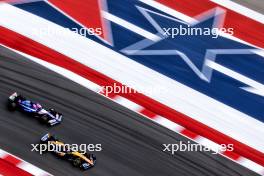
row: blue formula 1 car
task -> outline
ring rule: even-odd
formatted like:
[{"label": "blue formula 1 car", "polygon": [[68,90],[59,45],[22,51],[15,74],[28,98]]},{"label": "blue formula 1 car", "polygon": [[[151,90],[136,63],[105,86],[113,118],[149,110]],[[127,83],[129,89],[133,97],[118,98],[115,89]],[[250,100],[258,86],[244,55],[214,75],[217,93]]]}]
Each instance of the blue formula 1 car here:
[{"label": "blue formula 1 car", "polygon": [[61,123],[62,119],[62,115],[63,114],[59,113],[53,109],[46,110],[38,103],[33,102],[20,95],[15,92],[8,98],[8,109],[11,111],[19,110],[28,114],[40,120],[40,122],[44,123],[50,126],[53,126],[57,124]]}]

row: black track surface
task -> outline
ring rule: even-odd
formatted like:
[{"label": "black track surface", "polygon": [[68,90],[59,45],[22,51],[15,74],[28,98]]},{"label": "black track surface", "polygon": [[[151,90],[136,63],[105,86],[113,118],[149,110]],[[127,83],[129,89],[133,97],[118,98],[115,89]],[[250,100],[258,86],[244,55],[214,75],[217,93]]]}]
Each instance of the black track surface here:
[{"label": "black track surface", "polygon": [[[102,176],[252,176],[258,175],[223,157],[202,152],[179,152],[173,156],[162,151],[162,143],[177,143],[180,141],[188,142],[186,138],[150,121],[131,111],[99,95],[80,86],[53,72],[3,48],[0,48],[0,148],[10,152],[43,169],[57,176],[70,176],[79,175]],[[31,143],[36,143],[42,135],[48,132],[56,134],[62,140],[67,143],[75,143],[79,144],[84,143],[101,143],[103,148],[102,152],[93,152],[96,154],[98,161],[96,166],[90,170],[83,172],[76,168],[72,167],[70,163],[59,159],[49,153],[40,156],[37,152],[31,152]],[[35,119],[29,117],[19,112],[9,112],[6,108],[5,104],[8,96],[14,91],[18,92],[31,99],[36,100],[44,105],[44,107],[52,107],[64,114],[64,120],[61,125],[51,128],[42,125]]]}]

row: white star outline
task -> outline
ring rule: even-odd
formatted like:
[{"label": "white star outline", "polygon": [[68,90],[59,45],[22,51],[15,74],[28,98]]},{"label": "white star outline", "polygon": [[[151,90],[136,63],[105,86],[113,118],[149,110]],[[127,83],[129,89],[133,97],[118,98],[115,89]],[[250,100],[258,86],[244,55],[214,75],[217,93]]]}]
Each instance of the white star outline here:
[{"label": "white star outline", "polygon": [[[177,20],[178,17],[169,13],[170,15],[175,17],[175,18],[164,15],[142,7],[136,6],[137,8],[144,16],[153,26],[158,32],[155,37],[151,40],[146,38],[127,47],[121,50],[120,51],[128,55],[179,55],[183,60],[194,72],[199,78],[209,83],[210,83],[212,76],[213,70],[220,72],[249,86],[250,87],[239,87],[249,92],[262,96],[264,96],[264,85],[258,82],[232,70],[216,63],[215,60],[217,55],[230,54],[257,54],[264,57],[264,52],[263,48],[259,48],[255,46],[252,46],[259,49],[207,49],[206,52],[203,65],[201,72],[184,53],[178,50],[141,50],[156,43],[169,37],[163,34],[166,32],[159,26],[159,24],[151,17],[150,13],[156,14],[175,21],[191,26],[193,26],[209,18],[214,17],[214,22],[213,27],[218,28],[222,28],[225,18],[226,10],[219,7],[214,8],[198,15],[192,18],[185,16],[185,20]],[[220,33],[220,36],[226,37],[248,45],[252,45],[237,38]],[[15,4],[34,2],[42,1],[47,2],[47,0],[23,0],[19,3],[12,3]],[[177,14],[180,19],[182,14]],[[112,20],[108,19],[104,15],[104,18],[110,21]],[[113,38],[111,44],[113,47]],[[141,0],[143,3],[145,1]]]},{"label": "white star outline", "polygon": [[[187,55],[182,52],[178,50],[142,50],[148,47],[169,37],[157,22],[152,18],[150,14],[155,14],[171,20],[179,22],[186,25],[193,26],[197,24],[210,18],[214,17],[213,28],[222,28],[224,23],[226,14],[226,10],[219,7],[217,7],[202,13],[194,17],[193,20],[189,20],[188,22],[184,21],[168,16],[162,14],[136,5],[137,8],[142,14],[158,32],[156,35],[159,36],[155,41],[147,39],[144,39],[122,49],[120,51],[127,55],[176,55],[180,56],[182,60],[186,63],[199,78],[209,83],[211,82],[213,70],[217,71],[243,83],[250,87],[239,87],[244,90],[264,97],[264,85],[254,80],[234,71],[219,64],[215,62],[217,55],[248,54],[258,54],[263,57],[263,49],[259,48],[255,49],[207,49],[206,52],[203,65],[201,70],[199,70]],[[248,45],[252,45],[236,38],[232,36],[220,32],[220,36],[228,38]]]}]

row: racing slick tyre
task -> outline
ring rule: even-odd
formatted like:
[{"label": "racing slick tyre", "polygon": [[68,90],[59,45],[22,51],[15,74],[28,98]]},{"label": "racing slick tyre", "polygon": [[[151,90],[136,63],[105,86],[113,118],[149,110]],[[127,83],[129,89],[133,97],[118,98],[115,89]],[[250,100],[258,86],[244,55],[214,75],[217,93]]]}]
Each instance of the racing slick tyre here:
[{"label": "racing slick tyre", "polygon": [[8,110],[13,111],[17,110],[16,109],[16,105],[17,106],[15,102],[11,101],[8,101],[8,106],[7,104]]},{"label": "racing slick tyre", "polygon": [[47,124],[49,119],[48,118],[46,115],[44,115],[40,117],[40,122],[43,123]]},{"label": "racing slick tyre", "polygon": [[55,135],[54,134],[51,138],[52,140],[57,141],[59,140],[57,136]]},{"label": "racing slick tyre", "polygon": [[76,158],[73,160],[72,161],[73,166],[78,167],[80,167],[81,163],[81,159],[80,158]]}]

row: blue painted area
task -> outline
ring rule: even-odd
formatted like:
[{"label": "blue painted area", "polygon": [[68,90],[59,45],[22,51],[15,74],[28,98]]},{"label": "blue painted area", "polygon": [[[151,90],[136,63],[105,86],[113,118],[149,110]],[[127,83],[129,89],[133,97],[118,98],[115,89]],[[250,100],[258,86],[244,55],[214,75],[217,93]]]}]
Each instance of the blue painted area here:
[{"label": "blue painted area", "polygon": [[[51,6],[45,2],[43,1],[38,1],[36,2],[21,4],[14,5],[17,7],[21,9],[25,10],[38,16],[46,19],[61,26],[65,28],[67,28],[73,31],[76,29],[80,30],[83,27],[73,21]],[[89,38],[94,40],[98,42],[102,42],[99,39],[92,35],[88,35],[88,33],[85,35]]]},{"label": "blue painted area", "polygon": [[30,100],[24,100],[26,101],[22,101],[20,104],[21,107],[24,111],[29,112],[36,112],[36,109],[33,108],[32,102],[28,101]]},{"label": "blue painted area", "polygon": [[123,0],[116,3],[117,2],[113,0],[109,0],[111,1],[108,1],[108,12],[122,18],[125,18],[125,20],[131,23],[135,24],[141,28],[146,29],[150,32],[153,33],[157,33],[157,31],[151,24],[142,14],[138,9],[138,7],[148,8],[150,10],[154,10],[160,13],[165,15],[163,12],[155,10],[155,9],[149,6],[147,6],[143,3],[142,3],[137,0]]},{"label": "blue painted area", "polygon": [[[177,55],[169,56],[168,55],[136,56],[130,55],[129,57],[136,61],[194,89],[195,89],[234,108],[239,110],[252,116],[259,120],[264,121],[264,111],[262,106],[264,102],[263,97],[247,92],[239,87],[245,87],[246,85],[222,74],[214,70],[210,84],[200,79],[188,65]],[[252,47],[221,37],[215,39],[213,35],[208,36],[204,35],[190,36],[187,35],[183,36],[177,36],[174,38],[169,37],[159,42],[154,43],[148,47],[141,50],[177,50],[186,54],[199,70],[201,70],[207,49],[251,49]],[[264,83],[263,69],[264,61],[262,57],[255,54],[247,55],[237,54],[235,55],[218,55],[216,58],[216,62],[259,82]],[[151,17],[163,28],[179,28],[180,26],[188,27],[181,23],[170,20],[159,15],[151,14]],[[212,17],[195,25],[194,27],[201,28],[211,28],[215,19],[216,18]],[[123,35],[122,39],[126,38],[125,35],[129,31],[124,31],[123,27],[114,26],[115,32],[114,38],[117,38]],[[118,50],[123,49],[123,46],[130,46],[130,40],[121,40],[115,45]],[[132,23],[139,25],[143,22],[142,21],[134,17]],[[130,17],[127,17],[127,13],[122,13],[122,18],[132,20]],[[138,13],[134,11],[130,11],[129,14],[131,17],[131,13]],[[116,15],[114,9],[111,13]],[[150,31],[151,27],[145,29]]]},{"label": "blue painted area", "polygon": [[[246,85],[222,74],[214,70],[211,81],[212,82],[208,83],[200,79],[182,59],[178,55],[168,56],[127,56],[144,65],[179,82],[203,93],[240,111],[250,115],[263,122],[264,122],[264,101],[263,97],[245,91],[240,88]],[[155,43],[142,50],[177,50],[186,54],[199,70],[201,70],[207,49],[250,49],[252,47],[232,41],[228,39],[220,37],[216,39],[212,38],[214,36],[206,36],[177,36],[174,38],[169,37],[161,41]],[[255,54],[246,55],[238,54],[232,55],[217,55],[216,62],[235,71],[259,82],[264,84],[264,62],[263,57]],[[109,12],[142,28],[155,34],[158,32],[135,7],[135,4],[154,11],[154,9],[135,0],[123,0],[116,3],[113,1],[108,1],[108,6]],[[80,26],[69,19],[62,14],[50,7],[44,2],[36,2],[22,5],[17,5],[17,7],[38,15],[67,28],[80,28]],[[114,47],[103,45],[123,54],[120,50],[145,38],[111,22],[112,31],[114,40]],[[151,14],[151,17],[162,27],[166,28],[171,27],[178,28],[182,24],[157,15]],[[195,25],[195,27],[206,28],[211,28],[215,19],[213,17]],[[88,37],[102,44],[100,40],[93,36]]]}]

